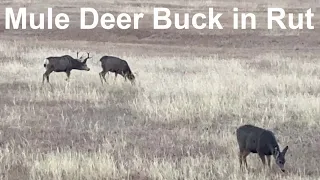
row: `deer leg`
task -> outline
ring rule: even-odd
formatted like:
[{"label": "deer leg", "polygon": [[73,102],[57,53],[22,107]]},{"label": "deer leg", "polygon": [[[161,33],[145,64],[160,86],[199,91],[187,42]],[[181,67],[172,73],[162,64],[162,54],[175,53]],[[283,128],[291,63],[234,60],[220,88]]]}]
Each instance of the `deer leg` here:
[{"label": "deer leg", "polygon": [[267,156],[267,159],[268,167],[271,168],[271,156]]},{"label": "deer leg", "polygon": [[49,75],[46,75],[47,82],[50,84],[49,79]]},{"label": "deer leg", "polygon": [[52,91],[53,86],[52,85],[49,81],[49,74],[44,75],[46,76],[47,81],[49,84],[51,88]]},{"label": "deer leg", "polygon": [[103,84],[103,80],[102,75],[103,71],[99,73],[99,76],[102,84]]},{"label": "deer leg", "polygon": [[118,73],[115,73],[114,81],[115,83]]},{"label": "deer leg", "polygon": [[251,153],[248,151],[244,151],[243,155],[243,159],[246,167],[248,170],[247,158],[246,160],[247,156]]},{"label": "deer leg", "polygon": [[46,79],[48,75],[46,71],[43,75],[43,79],[42,84],[44,84],[45,80]]},{"label": "deer leg", "polygon": [[243,163],[242,158],[242,153],[240,151],[238,156],[239,158],[239,163],[241,169],[242,167],[242,161]]},{"label": "deer leg", "polygon": [[127,81],[127,74],[122,71],[120,75],[124,77],[122,78],[126,79],[124,80]]},{"label": "deer leg", "polygon": [[266,163],[265,160],[265,155],[261,153],[259,153],[259,156],[265,168]]},{"label": "deer leg", "polygon": [[248,168],[246,157],[250,154],[250,152],[245,150],[241,150],[239,154],[239,160],[241,169],[242,167],[242,163],[244,162],[246,168]]},{"label": "deer leg", "polygon": [[49,81],[49,73],[46,77],[47,81],[49,84],[52,89],[52,85]]},{"label": "deer leg", "polygon": [[46,78],[46,74],[44,72],[43,77],[43,78],[42,85],[43,85]]},{"label": "deer leg", "polygon": [[47,69],[45,73],[43,75],[43,79],[42,84],[44,84],[45,78],[50,85],[49,78],[50,73],[51,75],[52,70],[48,69]]},{"label": "deer leg", "polygon": [[69,81],[70,76],[71,72],[70,71],[66,71],[66,75],[67,75],[66,81]]},{"label": "deer leg", "polygon": [[105,77],[106,73],[107,72],[103,71],[99,73],[100,78],[102,85],[103,83],[103,79],[106,83],[106,78]]},{"label": "deer leg", "polygon": [[[103,76],[103,80],[106,82],[107,82],[105,76],[106,76],[106,72],[104,72],[102,78]],[[109,73],[108,71],[108,75],[109,77]]]}]

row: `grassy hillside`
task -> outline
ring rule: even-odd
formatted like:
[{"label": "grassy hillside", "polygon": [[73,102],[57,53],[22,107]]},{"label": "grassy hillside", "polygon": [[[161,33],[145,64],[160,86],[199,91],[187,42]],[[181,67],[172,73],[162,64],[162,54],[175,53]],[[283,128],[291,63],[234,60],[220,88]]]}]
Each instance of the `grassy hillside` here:
[{"label": "grassy hillside", "polygon": [[[66,30],[3,30],[0,37],[0,170],[2,179],[180,179],[291,179],[315,179],[319,178],[320,144],[320,102],[319,95],[320,91],[319,30],[267,30],[265,24],[260,24],[258,30],[232,30],[232,14],[226,11],[235,7],[244,10],[253,11],[263,23],[266,17],[265,8],[277,6],[297,11],[304,11],[317,5],[313,0],[302,4],[297,1],[270,2],[258,1],[182,1],[178,0],[157,2],[153,1],[70,1],[8,0],[0,3],[1,8],[9,6],[16,7],[26,6],[33,12],[43,11],[50,6],[55,8],[57,12],[67,12],[72,20],[72,26]],[[249,172],[240,172],[238,160],[238,147],[235,134],[236,128],[245,123],[254,124],[274,131],[281,147],[289,146],[286,165],[287,173],[282,173],[272,160],[273,168],[264,170],[258,155],[248,155]],[[222,18],[226,25],[224,30],[185,30],[181,31],[174,29],[156,31],[152,29],[152,8],[161,6],[171,8],[173,12],[207,12],[207,7],[212,7],[227,14]],[[103,12],[146,12],[145,20],[141,21],[139,30],[104,30],[100,27],[93,30],[79,30],[78,25],[79,7],[95,7]],[[68,54],[75,57],[78,50],[82,53],[90,52],[94,58],[87,61],[91,71],[72,71],[70,82],[65,81],[66,73],[51,73],[50,78],[53,88],[46,84],[42,87],[43,62],[46,57]],[[135,87],[120,76],[115,80],[113,72],[107,76],[108,84],[102,85],[98,74],[101,70],[99,60],[102,55],[114,55],[127,60],[137,79]],[[313,21],[316,27],[320,24],[318,10]],[[0,24],[4,28],[4,19]],[[292,9],[297,6],[302,9]]]}]

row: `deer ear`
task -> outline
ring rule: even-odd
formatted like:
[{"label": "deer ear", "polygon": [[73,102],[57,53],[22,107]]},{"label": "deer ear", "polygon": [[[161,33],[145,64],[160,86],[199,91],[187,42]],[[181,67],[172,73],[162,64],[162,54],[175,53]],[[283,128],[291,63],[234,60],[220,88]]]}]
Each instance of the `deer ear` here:
[{"label": "deer ear", "polygon": [[287,146],[283,149],[282,153],[285,155],[288,149],[288,146]]}]

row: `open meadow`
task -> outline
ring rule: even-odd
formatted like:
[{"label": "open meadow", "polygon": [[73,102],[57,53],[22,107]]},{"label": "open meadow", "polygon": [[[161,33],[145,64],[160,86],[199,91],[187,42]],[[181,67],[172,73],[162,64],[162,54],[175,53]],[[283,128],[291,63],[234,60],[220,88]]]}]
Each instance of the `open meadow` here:
[{"label": "open meadow", "polygon": [[[152,0],[90,0],[65,1],[59,0],[2,0],[0,4],[0,64],[0,179],[17,180],[29,179],[60,180],[92,179],[173,180],[214,180],[274,179],[295,180],[311,180],[320,178],[320,15],[320,2],[309,0],[262,1],[246,0],[171,0],[156,1]],[[281,149],[288,145],[289,149],[286,156],[285,173],[281,172],[272,158],[272,168],[264,170],[258,154],[249,154],[248,159],[249,171],[241,171],[239,167],[238,154],[238,146],[235,133],[237,127],[247,123],[270,129],[275,133]],[[153,7],[167,7],[173,12],[208,13],[209,6],[224,14],[220,19],[225,29],[178,30],[173,27],[166,30],[153,30]],[[36,13],[44,12],[51,6],[55,14],[62,12],[69,14],[71,25],[67,30],[5,30],[4,7],[27,7],[28,11]],[[80,30],[79,23],[80,7],[94,7],[100,14],[109,12],[115,15],[123,12],[131,14],[142,12],[146,14],[139,24],[139,29],[122,30],[118,28],[107,30],[100,27],[90,30]],[[289,12],[304,12],[311,7],[315,16],[312,20],[315,30],[281,30],[277,28],[268,31],[266,16],[268,7],[280,7]],[[43,63],[46,57],[68,54],[76,58],[76,51],[81,51],[81,55],[89,51],[93,58],[88,60],[89,71],[72,70],[69,83],[65,79],[66,73],[51,73],[50,78],[53,88],[46,82],[42,87]],[[99,78],[101,70],[99,59],[104,55],[111,55],[126,59],[137,78],[134,86],[119,75],[115,81],[113,72],[106,76],[108,83],[102,85]],[[254,12],[257,18],[257,30],[233,30],[232,25],[232,7],[238,7],[240,12]]]}]

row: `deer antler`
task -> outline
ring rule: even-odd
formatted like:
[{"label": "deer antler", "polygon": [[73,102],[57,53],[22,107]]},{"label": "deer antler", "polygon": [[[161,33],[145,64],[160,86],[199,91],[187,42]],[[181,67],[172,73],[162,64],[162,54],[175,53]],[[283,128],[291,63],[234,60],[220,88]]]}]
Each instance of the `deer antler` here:
[{"label": "deer antler", "polygon": [[83,60],[83,61],[85,64],[87,60],[93,57],[90,57],[90,53],[88,52],[87,51],[88,57]]},{"label": "deer antler", "polygon": [[88,56],[86,59],[92,58],[92,55],[90,58],[90,54],[91,53],[87,52]]}]

